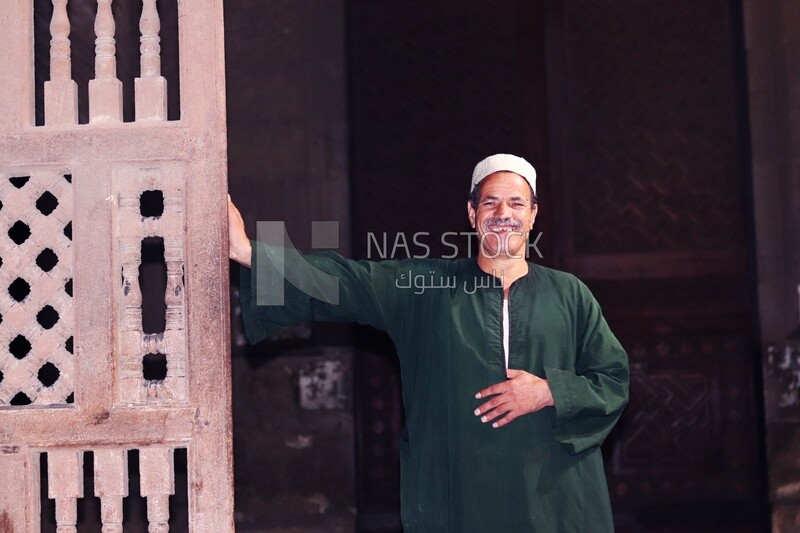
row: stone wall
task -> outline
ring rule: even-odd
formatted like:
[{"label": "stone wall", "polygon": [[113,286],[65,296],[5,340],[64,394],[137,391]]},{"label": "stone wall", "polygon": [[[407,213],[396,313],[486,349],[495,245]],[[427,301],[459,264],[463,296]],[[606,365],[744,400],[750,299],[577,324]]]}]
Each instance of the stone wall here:
[{"label": "stone wall", "polygon": [[800,404],[784,401],[790,388],[797,385],[797,381],[784,373],[792,368],[780,369],[780,358],[766,356],[766,345],[783,346],[787,335],[798,327],[798,295],[795,289],[800,281],[800,148],[800,4],[794,0],[745,0],[744,7],[752,152],[753,192],[760,327],[764,349],[765,413],[770,500],[772,505],[773,531],[797,531],[800,526],[800,431]]},{"label": "stone wall", "polygon": [[796,288],[800,280],[800,157],[800,4],[792,0],[769,0],[764,2],[749,0],[745,3],[745,23],[751,132],[754,208],[756,231],[759,304],[762,334],[765,341],[782,339],[798,325],[798,302]]}]

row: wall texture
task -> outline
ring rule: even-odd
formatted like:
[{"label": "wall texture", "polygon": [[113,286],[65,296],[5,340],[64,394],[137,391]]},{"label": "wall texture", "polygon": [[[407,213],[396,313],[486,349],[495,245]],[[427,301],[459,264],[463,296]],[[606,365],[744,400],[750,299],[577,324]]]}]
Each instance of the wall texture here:
[{"label": "wall texture", "polygon": [[[766,345],[784,347],[787,334],[798,329],[798,294],[795,289],[800,282],[800,137],[800,4],[792,0],[744,0],[744,6],[752,153],[753,193],[758,281],[759,318],[764,356],[765,412],[769,483],[773,531],[797,531],[800,526],[800,440],[800,402],[790,394],[798,385],[797,364],[784,364],[778,354],[767,354]],[[795,351],[799,341],[794,339]]]},{"label": "wall texture", "polygon": [[800,157],[800,4],[791,0],[770,0],[763,2],[744,1],[752,155],[754,208],[756,232],[760,324],[764,341],[781,340],[798,325],[798,302],[796,288],[800,280]]}]

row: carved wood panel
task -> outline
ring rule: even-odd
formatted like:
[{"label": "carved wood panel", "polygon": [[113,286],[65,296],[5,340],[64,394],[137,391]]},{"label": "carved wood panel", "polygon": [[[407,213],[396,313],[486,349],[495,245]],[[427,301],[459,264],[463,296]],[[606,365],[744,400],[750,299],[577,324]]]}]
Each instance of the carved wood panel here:
[{"label": "carved wood panel", "polygon": [[71,403],[74,398],[74,379],[72,287],[72,230],[73,204],[71,174],[51,169],[18,169],[18,171],[0,173],[0,406],[49,405]]},{"label": "carved wood panel", "polygon": [[[233,529],[227,249],[224,65],[221,0],[193,0],[190,5],[154,0],[54,0],[50,2],[11,0],[3,4],[0,27],[0,189],[0,480],[15,480],[12,490],[0,490],[0,531],[56,531],[68,533],[94,526],[117,533],[123,529],[175,530],[228,531]],[[180,117],[170,117],[166,81],[161,75],[161,23],[157,4],[171,4],[176,24],[172,32],[182,64],[178,89],[184,96]],[[117,77],[114,3],[130,8],[116,11],[136,37],[122,53],[142,66],[127,95]],[[131,489],[147,499],[147,518],[125,517],[122,500]],[[170,499],[176,492],[174,457],[176,453],[188,464],[177,503],[189,510],[170,513]],[[101,505],[86,505],[90,495],[83,481],[91,478]],[[129,477],[128,457],[138,457],[138,471]],[[85,63],[94,63],[94,79],[74,78],[73,73],[93,74]],[[35,58],[42,75],[34,77]],[[91,456],[94,472],[84,467]],[[123,107],[136,112],[126,118]]]},{"label": "carved wood panel", "polygon": [[621,505],[658,505],[670,500],[693,502],[746,499],[753,498],[757,478],[752,467],[755,457],[752,441],[752,429],[755,419],[755,408],[749,397],[754,384],[750,371],[750,354],[747,348],[747,339],[738,335],[666,335],[623,339],[629,354],[632,373],[630,405],[613,439],[613,450],[608,464],[610,489],[616,502]]},{"label": "carved wood panel", "polygon": [[567,177],[573,184],[574,252],[584,254],[718,249],[742,246],[745,230],[742,197],[744,186],[737,120],[734,33],[728,5],[707,1],[684,1],[645,4],[628,0],[611,4],[588,0],[564,3],[565,88],[568,101],[568,143]]},{"label": "carved wood panel", "polygon": [[[117,393],[121,404],[185,403],[188,399],[186,339],[184,214],[185,206],[183,174],[179,165],[152,163],[148,165],[122,165],[114,171],[119,198],[119,204],[116,211],[118,242],[118,262],[123,281],[119,312],[120,320],[119,351],[120,378]],[[161,304],[146,306],[146,287],[142,283],[147,279],[145,259],[149,247],[157,247],[155,260],[162,265],[163,285],[159,284],[160,293],[157,297]],[[160,320],[147,320],[147,313],[160,313]],[[159,373],[155,367],[162,358],[164,366]]]}]

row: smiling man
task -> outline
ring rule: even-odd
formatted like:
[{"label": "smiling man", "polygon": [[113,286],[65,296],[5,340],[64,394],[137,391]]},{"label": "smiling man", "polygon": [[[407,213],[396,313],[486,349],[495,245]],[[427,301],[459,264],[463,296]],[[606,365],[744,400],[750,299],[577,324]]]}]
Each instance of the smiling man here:
[{"label": "smiling man", "polygon": [[[509,154],[495,154],[478,163],[472,177],[467,215],[480,240],[478,257],[455,260],[350,261],[332,252],[308,255],[248,241],[239,212],[230,204],[230,257],[242,263],[240,296],[247,335],[253,343],[292,323],[303,321],[355,321],[388,332],[399,353],[406,424],[401,437],[401,512],[404,531],[491,532],[599,532],[614,530],[600,447],[627,403],[629,374],[626,354],[609,328],[588,288],[572,275],[528,263],[524,253],[538,210],[535,169],[525,160]],[[256,306],[258,292],[276,289],[254,279],[276,280],[276,273],[292,271],[292,284],[282,279],[283,301],[279,306]],[[436,280],[422,290],[406,282],[420,278]],[[336,290],[322,289],[329,279],[337,280]]]}]

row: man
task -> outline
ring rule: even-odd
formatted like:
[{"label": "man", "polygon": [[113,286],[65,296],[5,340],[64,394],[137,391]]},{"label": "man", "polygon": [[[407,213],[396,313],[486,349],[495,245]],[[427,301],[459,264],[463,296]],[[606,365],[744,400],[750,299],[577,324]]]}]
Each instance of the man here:
[{"label": "man", "polygon": [[[491,532],[594,532],[614,530],[600,448],[627,403],[629,374],[626,354],[610,330],[588,288],[573,276],[526,262],[527,241],[538,211],[535,169],[524,159],[504,153],[486,158],[475,167],[467,209],[469,220],[479,237],[478,258],[452,260],[350,261],[334,253],[305,255],[248,241],[239,212],[230,204],[231,257],[242,264],[240,294],[246,332],[253,343],[299,320],[356,321],[388,332],[399,353],[406,424],[401,437],[401,515],[405,531]],[[258,279],[276,280],[276,272],[292,272],[293,284],[281,280],[285,298],[281,306],[257,306],[253,270]],[[338,292],[321,288],[329,275],[338,279]]]}]

